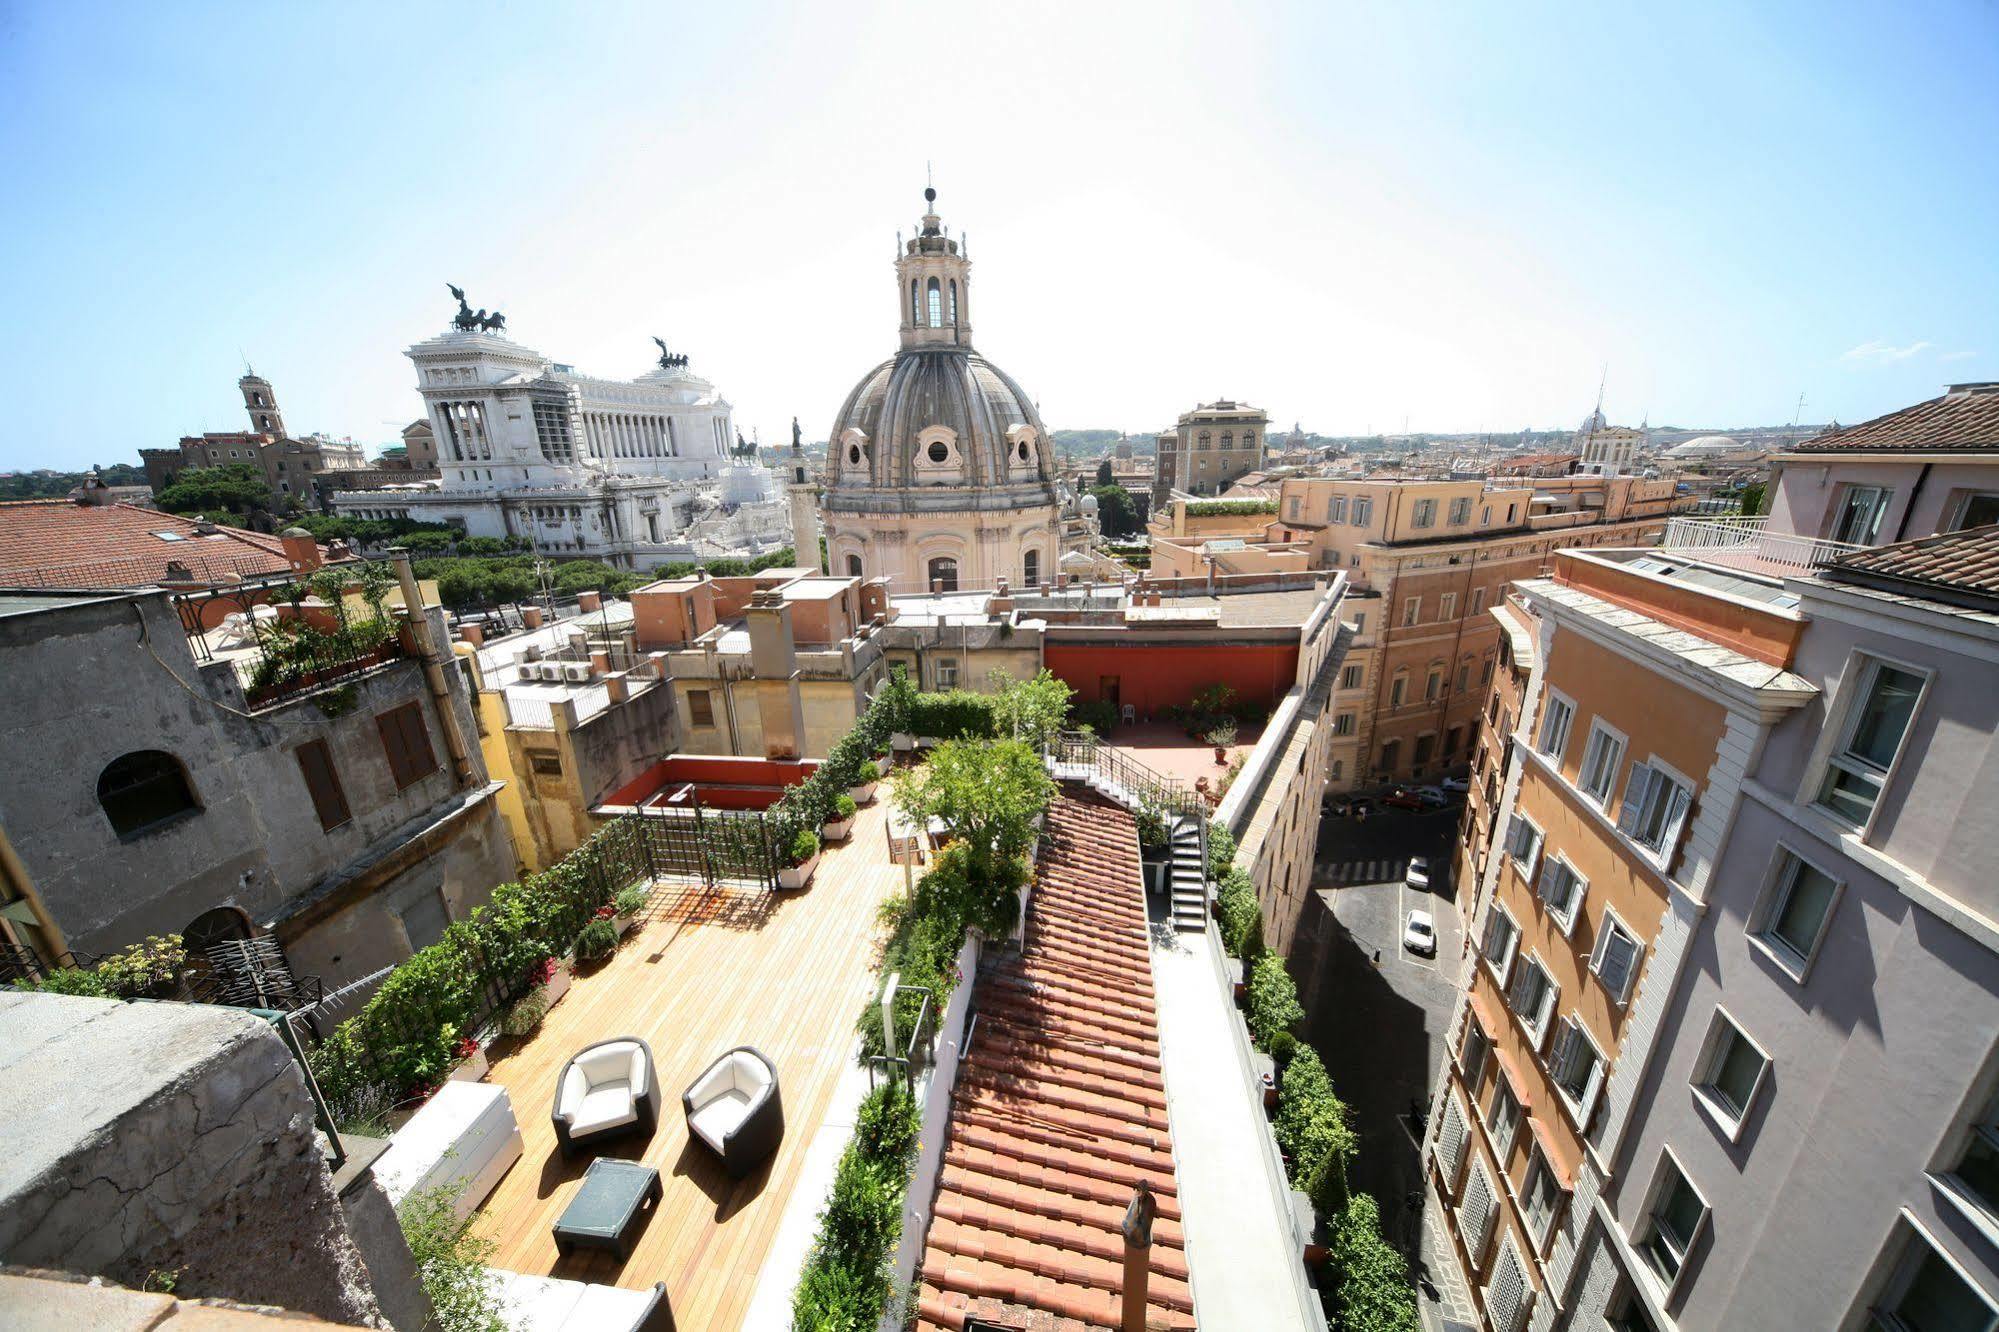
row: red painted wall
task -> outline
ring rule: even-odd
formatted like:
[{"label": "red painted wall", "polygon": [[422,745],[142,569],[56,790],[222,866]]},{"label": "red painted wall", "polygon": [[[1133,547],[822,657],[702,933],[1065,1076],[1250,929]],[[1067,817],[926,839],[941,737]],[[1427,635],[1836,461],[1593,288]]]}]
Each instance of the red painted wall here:
[{"label": "red painted wall", "polygon": [[705,798],[712,787],[762,788],[771,791],[773,800],[782,793],[782,789],[803,782],[818,765],[816,760],[780,761],[738,756],[674,756],[652,763],[645,772],[605,798],[603,805],[638,805],[655,794],[668,793],[687,783],[695,783],[698,795],[712,807],[748,808],[761,806],[748,803],[719,804]]},{"label": "red painted wall", "polygon": [[1185,706],[1198,690],[1218,682],[1234,687],[1243,703],[1273,706],[1296,682],[1298,644],[1220,644],[1200,647],[1173,645],[1120,645],[1097,642],[1071,644],[1049,641],[1044,648],[1045,666],[1076,690],[1079,701],[1101,701],[1101,676],[1119,677],[1119,703],[1134,706],[1140,719],[1161,715],[1170,706]]}]

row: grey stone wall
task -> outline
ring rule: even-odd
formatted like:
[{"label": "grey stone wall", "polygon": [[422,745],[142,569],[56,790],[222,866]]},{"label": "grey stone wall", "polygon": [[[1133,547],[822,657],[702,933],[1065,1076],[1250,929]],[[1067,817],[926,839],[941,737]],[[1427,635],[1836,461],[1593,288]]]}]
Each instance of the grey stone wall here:
[{"label": "grey stone wall", "polygon": [[0,993],[0,1121],[8,1125],[6,1152],[0,1154],[0,1262],[96,1274],[139,1288],[157,1273],[174,1273],[176,1294],[278,1305],[342,1323],[387,1327],[319,1150],[304,1082],[288,1049],[268,1024],[239,1010],[180,1004],[131,1004],[50,995]]},{"label": "grey stone wall", "polygon": [[[441,725],[419,664],[403,661],[358,679],[329,716],[324,695],[249,714],[230,666],[195,662],[170,601],[156,592],[0,618],[0,659],[7,662],[11,710],[0,730],[0,769],[35,779],[0,783],[0,823],[71,947],[101,954],[154,934],[178,932],[209,907],[235,906],[260,926],[290,912],[303,895],[386,853],[460,798]],[[200,808],[167,824],[120,838],[96,800],[98,774],[117,756],[139,749],[165,750],[183,763]],[[376,717],[411,701],[420,704],[439,768],[404,789],[396,788]],[[326,741],[352,818],[332,829],[321,828],[295,752],[310,740]],[[468,909],[513,873],[514,859],[505,828],[496,824],[502,847],[452,889]],[[477,734],[461,671],[447,668],[453,707],[468,738]],[[319,974],[331,984],[352,979],[369,969],[360,965]],[[470,756],[479,782],[485,782],[483,763],[475,745]],[[441,616],[432,612],[433,631],[442,642]]]}]

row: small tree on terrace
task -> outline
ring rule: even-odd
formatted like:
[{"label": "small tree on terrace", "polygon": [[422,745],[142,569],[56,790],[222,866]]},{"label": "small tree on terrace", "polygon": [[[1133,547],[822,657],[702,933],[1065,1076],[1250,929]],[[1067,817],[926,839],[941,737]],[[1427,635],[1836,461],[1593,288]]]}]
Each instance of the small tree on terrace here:
[{"label": "small tree on terrace", "polygon": [[895,799],[902,812],[919,824],[933,818],[943,821],[950,837],[965,842],[970,859],[969,870],[974,878],[986,883],[1007,876],[1003,868],[1026,854],[1034,837],[1032,821],[1049,803],[1055,788],[1034,748],[1016,740],[985,742],[947,741],[934,748],[927,761],[896,789]]},{"label": "small tree on terrace", "polygon": [[1038,750],[1054,740],[1068,712],[1070,701],[1075,691],[1044,667],[1033,680],[1014,682],[1001,670],[996,668],[989,674],[989,685],[997,697],[995,720],[1000,735],[1021,740]]}]

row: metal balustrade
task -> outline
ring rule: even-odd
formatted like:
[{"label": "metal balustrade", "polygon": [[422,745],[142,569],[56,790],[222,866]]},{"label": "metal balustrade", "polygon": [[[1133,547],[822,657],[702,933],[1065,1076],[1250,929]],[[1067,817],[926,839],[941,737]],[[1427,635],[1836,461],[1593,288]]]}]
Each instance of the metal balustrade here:
[{"label": "metal balustrade", "polygon": [[1768,530],[1768,517],[1727,516],[1723,517],[1678,517],[1670,519],[1659,550],[1732,567],[1775,575],[1804,572],[1830,564],[1843,555],[1866,548],[1859,545]]}]

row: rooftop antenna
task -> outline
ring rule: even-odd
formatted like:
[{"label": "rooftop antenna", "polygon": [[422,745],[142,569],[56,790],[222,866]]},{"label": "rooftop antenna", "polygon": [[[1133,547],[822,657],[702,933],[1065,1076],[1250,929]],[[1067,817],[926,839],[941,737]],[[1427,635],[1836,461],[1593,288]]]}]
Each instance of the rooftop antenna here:
[{"label": "rooftop antenna", "polygon": [[1795,431],[1802,419],[1802,413],[1806,400],[1805,392],[1801,391],[1798,398],[1791,427]]}]

